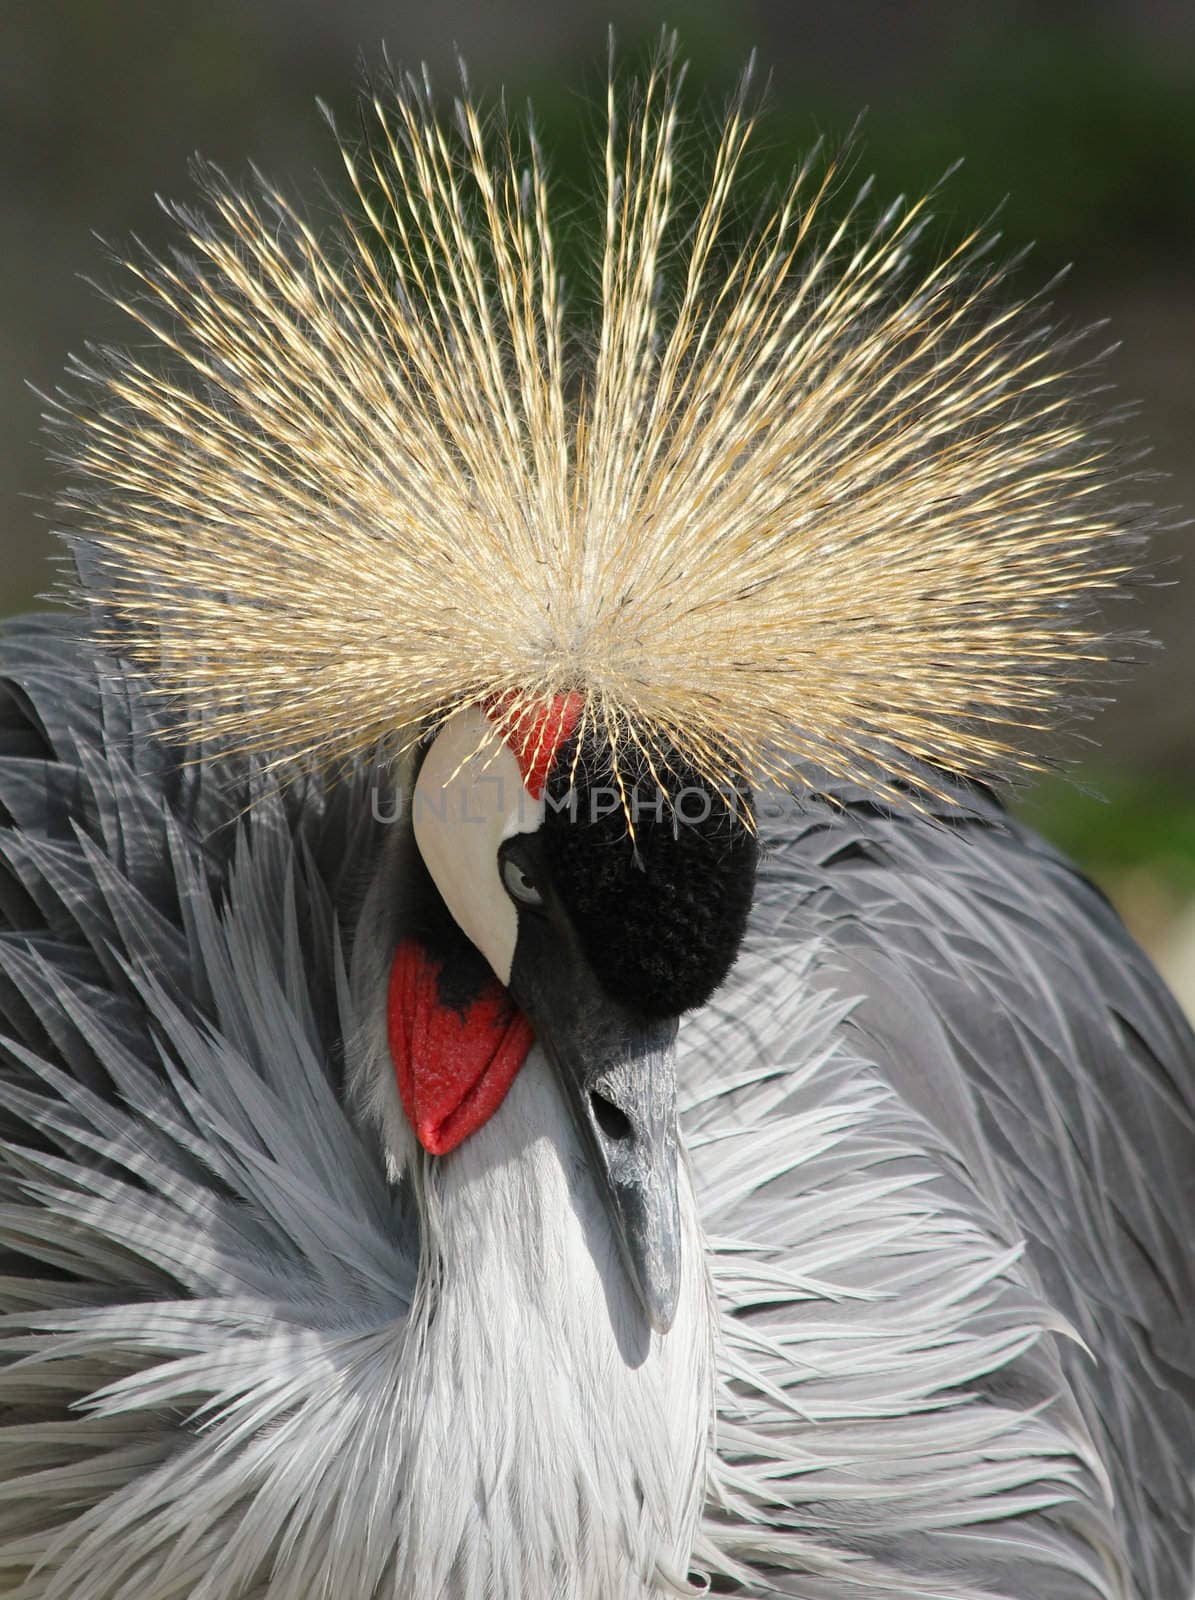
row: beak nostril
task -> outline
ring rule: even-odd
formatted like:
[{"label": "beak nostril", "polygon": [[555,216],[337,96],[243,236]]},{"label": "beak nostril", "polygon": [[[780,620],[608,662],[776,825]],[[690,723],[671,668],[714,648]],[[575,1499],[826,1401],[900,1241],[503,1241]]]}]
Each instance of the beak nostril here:
[{"label": "beak nostril", "polygon": [[607,1138],[617,1141],[626,1141],[632,1137],[632,1125],[625,1113],[615,1104],[596,1091],[591,1091],[589,1098],[595,1120],[600,1130]]}]

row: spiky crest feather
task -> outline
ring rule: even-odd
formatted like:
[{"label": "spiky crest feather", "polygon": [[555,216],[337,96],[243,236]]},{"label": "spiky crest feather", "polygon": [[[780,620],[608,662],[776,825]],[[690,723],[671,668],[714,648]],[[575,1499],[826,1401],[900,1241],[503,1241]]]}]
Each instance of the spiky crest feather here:
[{"label": "spiky crest feather", "polygon": [[[361,210],[326,247],[289,201],[263,183],[254,198],[207,174],[205,213],[171,205],[186,243],[166,260],[143,253],[127,264],[138,293],[118,299],[158,348],[77,365],[93,399],[64,402],[79,482],[65,497],[75,530],[107,565],[122,649],[182,701],[185,732],[201,725],[242,747],[323,758],[351,755],[478,700],[518,707],[576,688],[613,748],[630,739],[655,760],[670,745],[716,784],[744,774],[785,778],[807,757],[840,774],[909,776],[920,762],[986,775],[1024,760],[1025,732],[1046,724],[1059,682],[1072,683],[1105,648],[1089,604],[1118,589],[1131,565],[1139,509],[1111,506],[1115,468],[1074,407],[1075,371],[1033,302],[996,303],[1008,270],[984,260],[991,241],[974,232],[925,272],[912,264],[927,202],[894,205],[862,229],[866,185],[844,217],[824,218],[838,163],[811,157],[746,243],[732,244],[736,183],[755,129],[744,88],[728,111],[696,222],[684,233],[675,202],[682,72],[669,46],[623,110],[615,73],[609,79],[599,337],[576,377],[549,217],[545,161],[532,130],[524,170],[505,120],[488,129],[469,97],[438,121],[428,83],[405,76],[366,96],[373,142],[340,150]],[[664,257],[679,258],[679,285],[662,292]]]}]

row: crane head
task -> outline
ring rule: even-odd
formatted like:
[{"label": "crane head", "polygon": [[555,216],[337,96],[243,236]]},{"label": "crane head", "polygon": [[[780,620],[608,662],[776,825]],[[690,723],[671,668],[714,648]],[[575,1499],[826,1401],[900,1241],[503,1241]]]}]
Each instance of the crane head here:
[{"label": "crane head", "polygon": [[[597,325],[569,308],[541,146],[463,95],[445,119],[426,76],[399,74],[364,104],[366,135],[340,151],[356,202],[326,244],[284,194],[205,174],[206,207],[171,207],[183,237],[168,258],[135,255],[122,305],[157,355],[89,354],[51,413],[76,476],[60,498],[103,647],[149,673],[178,737],[295,766],[370,759],[437,727],[416,786],[410,857],[423,891],[396,951],[390,983],[390,1042],[409,1121],[429,1151],[448,1152],[494,1112],[535,1038],[554,1062],[607,1186],[620,1236],[655,1323],[668,1321],[673,1148],[670,1040],[679,1015],[709,994],[730,965],[746,914],[755,846],[723,790],[737,780],[798,785],[817,768],[899,805],[936,770],[984,779],[1036,766],[1047,706],[1082,715],[1090,669],[1127,643],[1100,620],[1100,601],[1124,592],[1149,522],[1104,434],[1074,338],[1057,338],[1039,296],[1008,306],[982,230],[922,263],[927,200],[870,209],[867,184],[840,214],[842,158],[812,153],[770,206],[743,205],[755,134],[747,84],[733,100],[688,207],[681,65],[669,44],[642,82],[609,84],[605,139],[595,164],[604,220],[592,243]],[[635,783],[614,738],[690,794],[623,802]],[[496,708],[512,700],[549,709],[529,729]]]},{"label": "crane head", "polygon": [[435,1154],[446,1153],[484,1123],[500,1103],[534,1039],[554,1068],[609,1209],[613,1230],[650,1325],[662,1332],[671,1325],[679,1286],[675,1042],[680,1014],[706,1001],[730,969],[746,926],[754,880],[757,839],[739,814],[740,793],[718,794],[675,761],[666,771],[644,753],[614,755],[579,726],[580,696],[563,696],[504,727],[480,706],[457,712],[439,733],[422,761],[412,798],[412,829],[422,865],[448,919],[428,911],[400,941],[391,972],[389,1040],[405,1108],[420,1141]]}]

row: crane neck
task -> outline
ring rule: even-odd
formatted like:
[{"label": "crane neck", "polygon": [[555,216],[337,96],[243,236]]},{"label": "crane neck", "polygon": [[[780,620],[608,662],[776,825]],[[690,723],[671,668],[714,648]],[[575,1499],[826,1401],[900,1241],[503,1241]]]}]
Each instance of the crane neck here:
[{"label": "crane neck", "polygon": [[[419,1284],[407,1341],[412,1357],[406,1372],[420,1414],[410,1469],[412,1526],[438,1519],[446,1550],[462,1540],[474,1560],[518,1529],[520,1578],[496,1593],[559,1593],[559,1573],[593,1572],[583,1592],[606,1600],[660,1593],[659,1580],[683,1581],[704,1494],[713,1415],[714,1321],[702,1237],[686,1166],[682,1177],[683,1275],[677,1319],[668,1335],[652,1333],[635,1294],[552,1070],[538,1048],[533,1049],[500,1110],[476,1135],[445,1159],[419,1152],[414,1180],[423,1235]],[[442,1527],[446,1476],[465,1504],[472,1484],[487,1486],[458,1530]]]}]

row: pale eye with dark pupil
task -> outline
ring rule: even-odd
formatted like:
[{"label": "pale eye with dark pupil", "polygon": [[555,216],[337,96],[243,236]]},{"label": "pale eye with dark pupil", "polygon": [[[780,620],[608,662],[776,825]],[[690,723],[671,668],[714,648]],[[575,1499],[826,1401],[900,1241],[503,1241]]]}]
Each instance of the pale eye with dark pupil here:
[{"label": "pale eye with dark pupil", "polygon": [[516,900],[527,905],[536,906],[543,905],[542,897],[533,880],[515,860],[508,857],[502,864],[502,875],[504,884],[508,892]]}]

